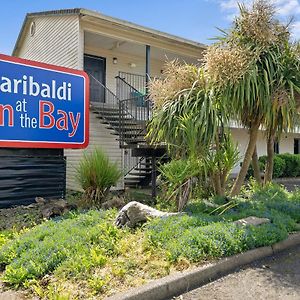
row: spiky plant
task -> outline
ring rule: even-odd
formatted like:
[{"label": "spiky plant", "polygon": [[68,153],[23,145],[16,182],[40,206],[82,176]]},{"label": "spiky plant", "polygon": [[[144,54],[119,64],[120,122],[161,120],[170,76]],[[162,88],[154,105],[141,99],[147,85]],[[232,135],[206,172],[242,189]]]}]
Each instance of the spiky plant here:
[{"label": "spiky plant", "polygon": [[77,179],[85,193],[85,204],[94,207],[100,208],[102,203],[107,195],[111,187],[117,183],[120,178],[122,174],[118,168],[116,164],[111,162],[106,154],[100,149],[96,148],[90,153],[85,153],[78,166],[77,171]]},{"label": "spiky plant", "polygon": [[[260,126],[266,126],[267,131],[271,133],[285,127],[284,124],[289,123],[287,113],[293,99],[293,90],[300,87],[297,76],[292,79],[289,71],[286,67],[286,60],[283,54],[286,48],[291,46],[289,42],[289,29],[275,18],[275,12],[274,7],[270,1],[256,0],[250,9],[240,4],[240,14],[236,19],[232,27],[220,40],[217,44],[209,48],[205,57],[205,67],[214,85],[222,95],[224,105],[231,107],[231,117],[239,121],[243,126],[249,130],[249,141],[241,168],[231,192],[233,196],[239,193],[251,161],[255,153],[257,137]],[[274,98],[277,90],[284,90],[291,96],[281,103],[280,109],[275,109],[278,104]],[[277,119],[280,115],[282,119],[282,126],[274,125],[273,119]],[[221,64],[218,55],[223,52],[223,64]],[[293,60],[292,65],[298,64],[298,60]],[[219,48],[217,52],[214,47]]]}]

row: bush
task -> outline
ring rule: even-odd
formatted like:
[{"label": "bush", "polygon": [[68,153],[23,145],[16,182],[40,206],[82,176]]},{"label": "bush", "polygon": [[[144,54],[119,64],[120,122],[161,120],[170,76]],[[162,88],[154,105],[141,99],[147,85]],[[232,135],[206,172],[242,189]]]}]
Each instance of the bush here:
[{"label": "bush", "polygon": [[[285,154],[277,154],[274,156],[273,177],[273,178],[288,177],[295,177],[300,176],[300,155],[296,154],[291,154],[287,153]],[[262,173],[265,169],[265,166],[267,158],[267,156],[263,156],[259,157],[259,166]],[[247,175],[247,178],[253,177],[253,167],[250,165]]]},{"label": "bush", "polygon": [[[285,159],[284,159],[279,155],[275,155],[274,157],[273,174],[273,178],[277,178],[282,177],[284,173],[286,168],[286,164]],[[260,168],[261,166],[263,167],[262,172],[265,168],[266,163],[267,159],[267,156],[261,156],[259,159]]]},{"label": "bush", "polygon": [[77,178],[83,189],[85,193],[85,199],[87,202],[89,204],[96,207],[100,207],[102,202],[112,186],[115,185],[120,178],[122,174],[115,163],[110,162],[109,158],[103,151],[99,149],[95,149],[91,154],[84,153],[84,158],[80,161],[79,167],[77,169]]},{"label": "bush", "polygon": [[164,206],[164,202],[167,203],[171,203],[171,207],[173,206],[172,203],[176,203],[176,209],[181,210],[186,204],[191,195],[192,191],[195,186],[195,182],[199,181],[199,178],[203,172],[203,166],[200,160],[194,159],[173,159],[172,161],[163,165],[159,169],[161,174],[162,182],[162,187],[164,191],[164,197],[167,199],[160,199],[161,205]]},{"label": "bush", "polygon": [[300,155],[296,154],[292,154],[286,153],[287,154],[282,154],[276,155],[285,161],[285,168],[283,173],[283,177],[295,177],[300,176]]}]

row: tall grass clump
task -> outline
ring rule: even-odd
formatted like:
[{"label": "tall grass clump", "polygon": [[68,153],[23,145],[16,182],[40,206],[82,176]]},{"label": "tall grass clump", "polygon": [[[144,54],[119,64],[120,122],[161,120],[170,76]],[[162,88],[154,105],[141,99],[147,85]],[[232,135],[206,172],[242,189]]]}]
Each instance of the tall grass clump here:
[{"label": "tall grass clump", "polygon": [[100,149],[96,148],[94,151],[89,154],[85,153],[83,158],[80,162],[79,166],[77,169],[77,178],[85,194],[85,199],[86,203],[92,206],[99,207],[107,195],[111,187],[111,186],[115,185],[120,178],[122,174],[117,165],[111,162],[106,154]]}]

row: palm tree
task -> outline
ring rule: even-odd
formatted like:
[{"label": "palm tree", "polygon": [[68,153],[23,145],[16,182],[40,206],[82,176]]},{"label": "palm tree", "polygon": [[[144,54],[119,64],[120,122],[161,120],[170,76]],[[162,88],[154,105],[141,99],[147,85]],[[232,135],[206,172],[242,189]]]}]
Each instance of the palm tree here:
[{"label": "palm tree", "polygon": [[267,159],[265,171],[265,183],[272,181],[274,150],[274,144],[276,137],[278,140],[283,132],[292,131],[297,123],[298,118],[298,113],[296,105],[296,100],[300,90],[300,63],[297,52],[297,46],[290,43],[287,43],[284,48],[280,48],[277,54],[278,58],[277,63],[274,67],[276,67],[274,77],[272,82],[277,85],[274,86],[268,113],[265,119],[265,123],[267,144]]},{"label": "palm tree", "polygon": [[[275,12],[274,8],[270,2],[262,0],[256,0],[250,10],[240,4],[240,15],[235,21],[232,28],[220,38],[218,43],[210,48],[206,57],[206,66],[209,74],[222,95],[226,107],[231,106],[231,117],[240,122],[249,132],[249,140],[242,165],[231,191],[232,196],[239,194],[252,158],[258,174],[255,150],[258,133],[261,126],[266,125],[270,144],[274,136],[274,132],[289,120],[288,116],[284,113],[283,123],[275,125],[272,120],[277,118],[279,111],[274,111],[274,94],[278,88],[284,86],[291,96],[287,102],[282,104],[280,112],[286,112],[292,101],[294,87],[289,79],[290,75],[287,71],[285,58],[282,52],[289,43],[289,34],[288,27],[280,23],[274,16]],[[299,62],[293,60],[292,65]]]}]

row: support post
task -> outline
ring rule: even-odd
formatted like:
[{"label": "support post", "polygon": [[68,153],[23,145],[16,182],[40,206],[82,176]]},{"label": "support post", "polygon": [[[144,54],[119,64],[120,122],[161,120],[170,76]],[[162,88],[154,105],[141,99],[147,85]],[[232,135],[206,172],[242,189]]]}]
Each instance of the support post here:
[{"label": "support post", "polygon": [[151,173],[152,177],[151,179],[152,191],[152,198],[155,199],[156,199],[157,194],[156,183],[157,176],[156,167],[156,157],[154,156],[153,155],[151,160],[152,164],[152,175]]},{"label": "support post", "polygon": [[146,45],[146,72],[145,76],[146,74],[146,94],[148,97],[148,87],[150,76],[150,49],[151,49],[149,45]]},{"label": "support post", "polygon": [[146,78],[145,77],[146,91],[146,95],[145,97],[147,109],[147,118],[150,119],[150,102],[148,100],[149,89],[150,73],[150,49],[151,51],[150,45],[146,45],[146,68],[145,72]]}]

